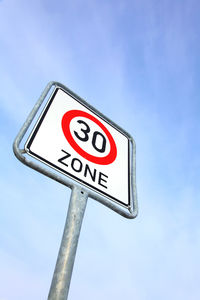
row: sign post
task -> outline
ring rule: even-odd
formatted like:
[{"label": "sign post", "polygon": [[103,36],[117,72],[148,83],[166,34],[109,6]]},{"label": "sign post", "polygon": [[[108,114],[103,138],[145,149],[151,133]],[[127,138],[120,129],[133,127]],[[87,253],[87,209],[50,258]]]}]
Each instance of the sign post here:
[{"label": "sign post", "polygon": [[[135,167],[135,142],[129,134],[78,96],[63,85],[57,82],[50,82],[35,105],[21,129],[14,142],[13,147],[14,152],[17,158],[24,164],[72,189],[66,222],[54,273],[49,293],[48,300],[65,300],[67,299],[75,257],[80,231],[88,197],[96,200],[123,216],[130,219],[137,217],[137,201]],[[21,150],[20,145],[33,121],[46,99],[47,101],[29,135],[22,149]],[[44,168],[40,163],[36,163],[35,159],[48,166]],[[46,98],[51,91],[50,98]],[[28,159],[27,156],[33,159]]]},{"label": "sign post", "polygon": [[78,241],[84,214],[87,202],[88,194],[75,187],[72,191],[71,197],[69,205],[67,217],[65,225],[62,239],[58,256],[54,273],[49,293],[48,300],[66,300],[68,295],[69,289],[72,273]]}]

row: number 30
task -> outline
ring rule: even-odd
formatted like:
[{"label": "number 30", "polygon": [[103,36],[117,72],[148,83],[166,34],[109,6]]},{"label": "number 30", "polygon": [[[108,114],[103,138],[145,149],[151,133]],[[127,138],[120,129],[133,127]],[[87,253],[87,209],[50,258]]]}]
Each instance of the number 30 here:
[{"label": "number 30", "polygon": [[[92,145],[95,150],[101,153],[104,153],[106,148],[106,139],[104,135],[100,132],[95,130],[92,136]],[[83,134],[84,135],[80,136],[77,131],[74,131],[75,136],[80,140],[84,142],[87,142],[89,139],[89,135],[88,135],[90,132],[91,131],[89,125],[85,122],[82,120],[81,120],[76,121],[80,124],[82,124],[86,127],[80,129],[80,130]],[[102,139],[102,142],[101,147],[98,147],[97,144],[97,139],[99,135]]]}]

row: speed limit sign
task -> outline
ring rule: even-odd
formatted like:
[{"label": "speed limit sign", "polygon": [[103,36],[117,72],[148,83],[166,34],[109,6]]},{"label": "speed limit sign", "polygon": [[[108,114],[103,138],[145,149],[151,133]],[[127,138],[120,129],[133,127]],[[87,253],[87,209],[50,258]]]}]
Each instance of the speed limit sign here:
[{"label": "speed limit sign", "polygon": [[56,87],[41,114],[25,145],[25,151],[32,156],[81,184],[112,201],[116,202],[125,207],[129,207],[131,200],[131,194],[130,161],[130,138],[115,125],[84,102],[68,91],[60,87]]},{"label": "speed limit sign", "polygon": [[[90,105],[66,87],[60,83],[52,81],[47,86],[31,111],[15,139],[13,145],[13,149],[17,158],[24,164],[72,189],[64,231],[52,281],[49,293],[48,300],[59,299],[67,299],[78,241],[88,197],[96,200],[123,216],[132,219],[137,216],[137,201],[135,167],[135,142],[129,134]],[[40,111],[40,115],[35,125],[32,124]],[[24,145],[24,141],[29,129],[31,132]],[[45,167],[41,164],[35,161],[35,159],[45,164],[50,168]],[[23,141],[23,148],[20,146]]]}]

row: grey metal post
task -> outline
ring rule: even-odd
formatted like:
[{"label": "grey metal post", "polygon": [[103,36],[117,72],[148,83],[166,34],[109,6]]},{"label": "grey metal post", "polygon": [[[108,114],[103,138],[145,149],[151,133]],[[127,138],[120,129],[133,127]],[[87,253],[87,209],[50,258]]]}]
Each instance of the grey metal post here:
[{"label": "grey metal post", "polygon": [[87,202],[88,194],[80,188],[74,187],[72,191],[71,197],[68,210],[67,217],[64,230],[59,252],[53,277],[48,297],[48,300],[66,300],[68,296],[69,289],[72,273],[78,241],[84,214]]}]

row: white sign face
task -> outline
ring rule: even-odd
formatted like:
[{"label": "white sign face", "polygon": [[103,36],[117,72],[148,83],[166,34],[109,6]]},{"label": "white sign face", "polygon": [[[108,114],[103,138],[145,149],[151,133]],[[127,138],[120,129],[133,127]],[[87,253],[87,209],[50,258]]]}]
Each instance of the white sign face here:
[{"label": "white sign face", "polygon": [[25,145],[25,149],[27,153],[73,179],[104,196],[124,206],[128,207],[130,203],[129,146],[129,140],[127,136],[79,100],[76,99],[60,88],[56,88],[46,105],[39,119]]}]

